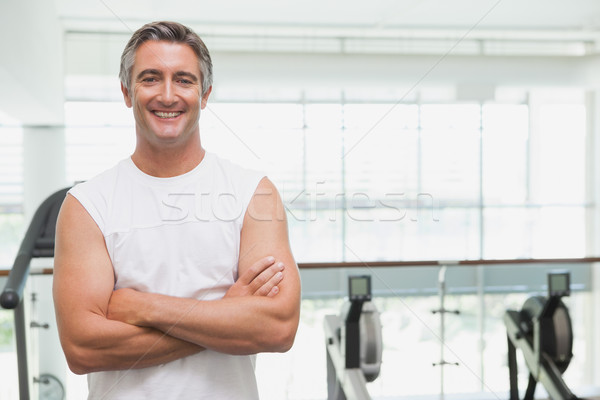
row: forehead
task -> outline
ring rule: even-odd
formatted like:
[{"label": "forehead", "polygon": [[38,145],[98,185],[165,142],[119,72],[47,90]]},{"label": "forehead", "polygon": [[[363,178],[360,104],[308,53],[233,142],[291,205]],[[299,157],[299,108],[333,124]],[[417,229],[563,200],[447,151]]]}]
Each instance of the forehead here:
[{"label": "forehead", "polygon": [[159,41],[151,40],[144,43],[136,50],[135,57],[135,61],[133,67],[134,75],[138,72],[147,69],[153,69],[165,72],[176,72],[183,71],[193,73],[200,77],[199,63],[198,59],[191,47],[185,44],[165,41]]}]

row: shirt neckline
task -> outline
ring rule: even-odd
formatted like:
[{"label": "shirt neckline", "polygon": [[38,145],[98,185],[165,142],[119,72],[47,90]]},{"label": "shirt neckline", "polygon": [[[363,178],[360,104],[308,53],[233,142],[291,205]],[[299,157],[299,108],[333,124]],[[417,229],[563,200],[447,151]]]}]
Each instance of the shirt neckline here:
[{"label": "shirt neckline", "polygon": [[124,160],[128,171],[135,177],[147,183],[153,184],[166,185],[185,182],[204,170],[206,170],[213,159],[213,154],[206,151],[203,158],[198,165],[191,170],[183,174],[171,177],[158,177],[147,174],[138,168],[132,160],[131,156]]}]

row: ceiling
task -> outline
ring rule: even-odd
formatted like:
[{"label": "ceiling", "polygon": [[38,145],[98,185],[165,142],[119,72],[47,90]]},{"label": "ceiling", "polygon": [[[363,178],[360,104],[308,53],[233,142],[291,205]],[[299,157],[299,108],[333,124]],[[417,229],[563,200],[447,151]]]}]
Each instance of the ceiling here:
[{"label": "ceiling", "polygon": [[377,37],[427,37],[450,38],[463,36],[502,39],[571,40],[596,41],[600,31],[600,2],[595,0],[371,0],[367,2],[362,0],[253,0],[210,0],[149,0],[55,0],[57,14],[67,31],[130,32],[146,22],[154,20],[176,20],[187,24],[201,32],[225,35],[230,32],[252,35]]},{"label": "ceiling", "polygon": [[[24,123],[35,124],[60,124],[63,113],[61,102],[55,100],[62,95],[65,76],[116,76],[114,63],[131,33],[146,22],[158,20],[176,20],[190,26],[204,38],[212,53],[221,57],[221,74],[228,82],[249,81],[238,66],[252,61],[254,72],[272,81],[277,62],[287,62],[288,69],[277,68],[276,74],[286,73],[295,82],[303,75],[308,83],[317,75],[335,83],[342,71],[350,71],[343,82],[356,81],[355,76],[377,79],[382,67],[393,69],[381,79],[381,86],[389,87],[387,78],[400,76],[408,82],[419,82],[425,71],[444,72],[445,81],[451,78],[464,84],[471,77],[494,76],[493,83],[504,82],[495,75],[501,75],[511,82],[530,82],[541,76],[544,83],[566,76],[561,82],[571,84],[573,79],[587,79],[600,59],[600,0],[369,0],[148,0],[30,0],[6,2],[0,17],[0,32],[6,40],[0,41],[1,53],[14,55],[0,61],[0,86],[13,95],[0,98],[0,110]],[[40,60],[49,60],[42,75],[37,72]],[[452,60],[446,55],[471,56],[468,61]],[[515,62],[529,73],[515,76]],[[24,27],[37,34],[14,36],[14,32],[22,32]],[[544,71],[551,70],[545,78],[535,62],[544,62]],[[445,69],[431,68],[443,60]],[[510,56],[510,61],[487,56]],[[393,57],[406,54],[426,57]],[[579,68],[582,62],[586,68],[583,74]],[[309,68],[313,74],[303,74]]]}]

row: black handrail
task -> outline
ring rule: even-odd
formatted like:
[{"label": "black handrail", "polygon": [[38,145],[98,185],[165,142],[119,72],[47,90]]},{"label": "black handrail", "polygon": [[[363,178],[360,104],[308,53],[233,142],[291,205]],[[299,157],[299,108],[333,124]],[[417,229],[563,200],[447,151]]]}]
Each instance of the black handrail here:
[{"label": "black handrail", "polygon": [[21,400],[30,399],[26,336],[26,323],[24,305],[22,300],[23,292],[30,270],[30,263],[32,258],[47,257],[53,257],[56,222],[60,208],[69,188],[64,188],[49,196],[37,209],[26,232],[0,298],[0,304],[3,308],[14,309],[14,318],[17,355],[17,363],[19,383],[19,394]]},{"label": "black handrail", "polygon": [[47,198],[38,208],[33,217],[22,242],[14,262],[3,291],[0,296],[0,304],[3,308],[10,309],[15,309],[21,301],[24,288],[29,274],[29,270],[31,259],[35,257],[54,257],[54,234],[57,215],[63,200],[69,188],[65,188],[58,191]]}]

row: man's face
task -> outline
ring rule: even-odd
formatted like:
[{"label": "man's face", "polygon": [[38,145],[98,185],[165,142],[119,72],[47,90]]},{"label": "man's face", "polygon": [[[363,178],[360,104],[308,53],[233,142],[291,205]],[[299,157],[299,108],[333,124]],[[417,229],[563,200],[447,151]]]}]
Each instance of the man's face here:
[{"label": "man's face", "polygon": [[155,148],[171,147],[186,144],[189,138],[199,133],[199,119],[200,109],[205,107],[210,90],[201,99],[201,76],[198,59],[192,49],[184,44],[161,41],[147,41],[137,49],[132,74],[131,90],[122,89],[127,107],[133,107],[138,139]]}]

